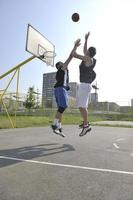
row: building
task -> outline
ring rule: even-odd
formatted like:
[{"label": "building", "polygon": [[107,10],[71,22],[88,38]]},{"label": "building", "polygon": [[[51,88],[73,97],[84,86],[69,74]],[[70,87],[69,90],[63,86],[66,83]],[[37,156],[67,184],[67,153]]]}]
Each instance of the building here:
[{"label": "building", "polygon": [[98,103],[98,93],[91,93],[90,97],[89,102],[94,104]]},{"label": "building", "polygon": [[133,99],[131,99],[131,105],[133,108]]},{"label": "building", "polygon": [[42,107],[53,107],[54,101],[53,103],[54,99],[54,92],[53,94],[54,90],[54,86],[56,82],[55,78],[56,72],[51,72],[53,73],[47,73],[43,74],[43,79],[42,94]]},{"label": "building", "polygon": [[68,93],[70,97],[76,98],[76,93],[77,83],[75,82],[71,82],[69,83],[70,89]]}]

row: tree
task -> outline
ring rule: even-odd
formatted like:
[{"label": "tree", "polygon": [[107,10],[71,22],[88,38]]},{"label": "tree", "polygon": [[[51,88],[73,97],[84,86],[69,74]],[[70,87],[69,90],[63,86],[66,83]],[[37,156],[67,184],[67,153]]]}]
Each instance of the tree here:
[{"label": "tree", "polygon": [[28,92],[26,96],[26,101],[24,103],[25,108],[26,108],[30,110],[30,109],[35,107],[36,103],[36,99],[34,87],[29,87]]}]

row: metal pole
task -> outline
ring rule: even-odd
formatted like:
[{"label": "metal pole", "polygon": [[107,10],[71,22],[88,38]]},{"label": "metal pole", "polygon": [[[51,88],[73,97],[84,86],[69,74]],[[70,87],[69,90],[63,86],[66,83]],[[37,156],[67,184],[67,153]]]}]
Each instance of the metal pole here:
[{"label": "metal pole", "polygon": [[20,63],[13,68],[2,75],[1,74],[0,79],[4,78],[6,76],[15,70],[16,70],[23,65],[27,63],[36,57],[37,56],[33,56]]},{"label": "metal pole", "polygon": [[[20,63],[13,68],[2,75],[1,74],[0,79],[4,78],[6,76],[14,71],[15,71],[14,74],[8,84],[5,90],[2,91],[4,91],[0,96],[0,102],[1,100],[4,107],[8,117],[13,128],[15,128],[16,124],[16,111],[15,114],[15,125],[14,127],[14,123],[13,123],[6,107],[5,103],[3,101],[3,97],[5,94],[5,93],[14,77],[18,69],[17,87],[17,92],[16,90],[17,96],[16,102],[17,101],[18,99],[18,92],[19,78],[20,67],[25,64],[27,63],[36,57],[37,56],[31,56],[31,57]],[[17,103],[16,103],[16,107],[17,107]]]}]

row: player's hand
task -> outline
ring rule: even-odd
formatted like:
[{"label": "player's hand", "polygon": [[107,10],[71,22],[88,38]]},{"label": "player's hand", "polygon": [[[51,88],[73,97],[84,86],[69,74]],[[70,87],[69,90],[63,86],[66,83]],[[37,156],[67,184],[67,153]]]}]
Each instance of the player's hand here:
[{"label": "player's hand", "polygon": [[81,45],[80,41],[81,43],[81,39],[77,39],[75,42],[75,47],[77,47]]},{"label": "player's hand", "polygon": [[85,39],[87,40],[90,34],[90,32],[86,33],[88,34],[85,34]]}]

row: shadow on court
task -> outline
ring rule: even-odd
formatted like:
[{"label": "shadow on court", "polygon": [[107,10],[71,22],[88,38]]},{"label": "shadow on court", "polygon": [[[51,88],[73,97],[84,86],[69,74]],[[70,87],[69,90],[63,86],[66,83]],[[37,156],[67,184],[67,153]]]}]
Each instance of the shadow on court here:
[{"label": "shadow on court", "polygon": [[[28,160],[33,159],[39,157],[49,156],[50,155],[62,153],[68,151],[75,151],[74,147],[72,145],[68,144],[48,143],[50,144],[43,144],[31,146],[24,147],[12,149],[2,150],[0,150],[0,156],[4,156],[16,158]],[[10,165],[16,164],[17,163],[22,162],[24,161],[12,160],[0,159],[0,168],[3,167]]]}]

